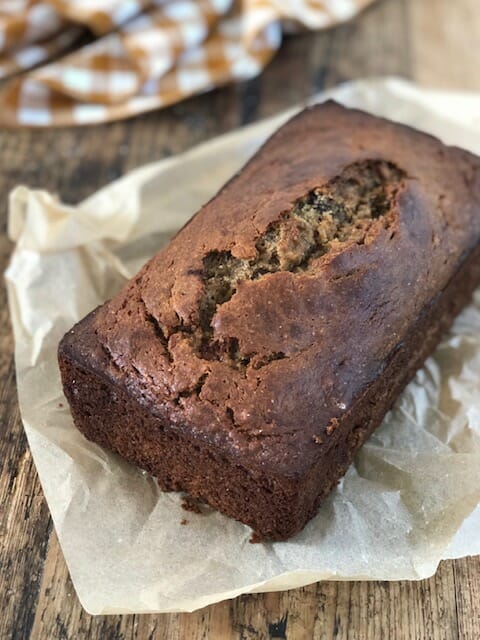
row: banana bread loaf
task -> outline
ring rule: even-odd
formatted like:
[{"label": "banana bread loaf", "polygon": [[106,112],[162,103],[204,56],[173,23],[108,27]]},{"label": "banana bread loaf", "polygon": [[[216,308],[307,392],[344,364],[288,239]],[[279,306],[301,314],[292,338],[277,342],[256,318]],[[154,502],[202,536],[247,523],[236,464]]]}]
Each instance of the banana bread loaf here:
[{"label": "banana bread loaf", "polygon": [[328,102],[305,110],[280,129],[251,160],[114,298],[95,310],[66,334],[59,347],[59,362],[65,391],[77,427],[90,439],[114,451],[157,477],[163,489],[185,491],[253,528],[261,539],[283,540],[299,532],[346,471],[356,451],[374,429],[480,283],[480,159],[412,129]]}]

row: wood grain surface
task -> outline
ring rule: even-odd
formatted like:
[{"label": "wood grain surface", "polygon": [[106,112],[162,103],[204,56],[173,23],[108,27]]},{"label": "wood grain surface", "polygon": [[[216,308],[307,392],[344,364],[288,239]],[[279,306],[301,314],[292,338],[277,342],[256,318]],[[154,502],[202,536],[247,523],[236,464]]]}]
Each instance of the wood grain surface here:
[{"label": "wood grain surface", "polygon": [[[73,590],[20,422],[16,397],[12,339],[9,325],[5,290],[0,288],[0,640],[123,640],[270,639],[377,639],[440,640],[480,638],[480,557],[442,563],[433,578],[419,582],[325,582],[286,592],[243,596],[190,614],[93,617],[83,611]],[[480,90],[480,8],[477,0],[380,0],[353,22],[324,33],[287,38],[278,56],[260,78],[195,98],[169,109],[126,122],[79,130],[43,131],[0,131],[0,269],[4,271],[12,247],[6,236],[7,194],[17,184],[22,183],[56,192],[67,202],[75,202],[136,166],[183,150],[201,141],[296,104],[315,91],[344,80],[372,75],[399,74],[435,86]]]}]

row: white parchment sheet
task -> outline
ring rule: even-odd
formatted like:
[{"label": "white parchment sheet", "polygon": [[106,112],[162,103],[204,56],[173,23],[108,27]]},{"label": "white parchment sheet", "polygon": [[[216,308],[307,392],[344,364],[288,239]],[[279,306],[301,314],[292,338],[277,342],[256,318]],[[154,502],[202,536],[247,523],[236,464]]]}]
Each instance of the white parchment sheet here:
[{"label": "white parchment sheet", "polygon": [[[300,535],[284,543],[249,544],[250,529],[213,511],[202,515],[183,511],[179,494],[160,492],[152,478],[84,439],[74,427],[61,388],[56,359],[57,343],[72,324],[116,291],[127,276],[132,274],[247,160],[258,147],[292,112],[213,140],[182,155],[136,170],[75,206],[66,206],[48,193],[19,187],[11,194],[9,232],[16,245],[6,277],[15,339],[18,389],[23,422],[60,541],[79,598],[89,613],[189,611],[246,592],[291,588],[322,579],[419,579],[433,574],[440,559],[480,553],[480,290],[436,351],[359,454],[343,481]],[[329,92],[328,97],[423,129],[480,154],[480,96],[425,91],[397,79],[376,79],[345,85]]]}]

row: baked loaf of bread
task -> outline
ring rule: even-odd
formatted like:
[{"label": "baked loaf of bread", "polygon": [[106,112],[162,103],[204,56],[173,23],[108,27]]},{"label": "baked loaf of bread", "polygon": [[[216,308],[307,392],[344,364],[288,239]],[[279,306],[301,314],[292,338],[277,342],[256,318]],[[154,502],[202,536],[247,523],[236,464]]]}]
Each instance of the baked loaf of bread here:
[{"label": "baked loaf of bread", "polygon": [[165,490],[182,490],[252,527],[261,539],[284,540],[301,530],[345,472],[357,450],[376,427],[480,282],[480,159],[412,129],[328,102],[305,110],[280,129],[251,160],[114,298],[92,312],[64,336],[58,351],[64,387],[77,427],[89,438],[153,474]]}]

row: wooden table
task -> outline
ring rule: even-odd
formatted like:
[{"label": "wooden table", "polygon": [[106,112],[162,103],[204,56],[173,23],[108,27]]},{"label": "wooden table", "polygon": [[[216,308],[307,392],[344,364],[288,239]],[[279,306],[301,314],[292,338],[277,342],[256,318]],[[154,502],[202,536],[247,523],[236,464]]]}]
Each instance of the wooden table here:
[{"label": "wooden table", "polygon": [[[326,582],[287,592],[244,596],[189,614],[92,617],[83,611],[74,593],[20,422],[15,387],[15,376],[5,292],[0,293],[0,640],[165,639],[230,639],[261,640],[270,638],[309,639],[480,639],[480,557],[442,563],[433,578],[419,582]],[[287,40],[280,53],[261,78],[193,99],[170,109],[126,122],[80,130],[0,132],[0,267],[3,272],[12,247],[6,236],[7,193],[15,184],[24,183],[59,193],[67,202],[75,202],[138,165],[181,151],[201,141],[296,104],[315,91],[347,79],[382,74],[400,74],[434,86],[480,90],[480,9],[476,0],[380,0],[354,22],[325,33],[300,36]]]}]

